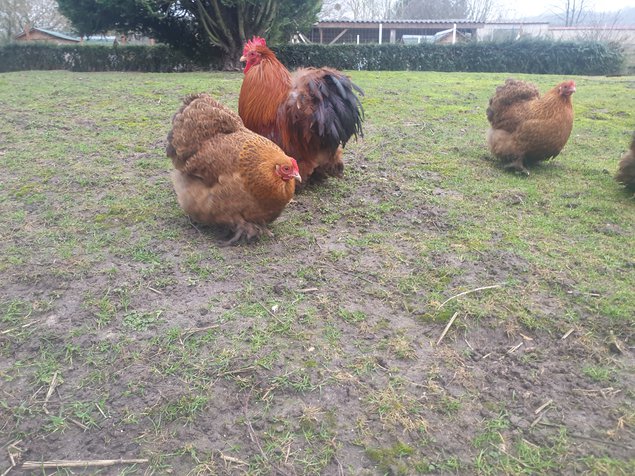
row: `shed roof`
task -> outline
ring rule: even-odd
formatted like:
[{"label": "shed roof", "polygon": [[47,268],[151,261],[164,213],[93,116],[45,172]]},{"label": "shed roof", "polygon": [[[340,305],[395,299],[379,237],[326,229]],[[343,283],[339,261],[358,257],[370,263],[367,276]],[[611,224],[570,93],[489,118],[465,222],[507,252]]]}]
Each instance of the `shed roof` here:
[{"label": "shed roof", "polygon": [[482,26],[487,24],[498,25],[504,24],[527,25],[549,24],[549,22],[543,21],[498,21],[494,22],[476,21],[465,19],[401,19],[379,20],[354,20],[332,19],[323,19],[313,25],[319,27],[325,27],[345,24],[350,26],[355,25],[376,25],[380,24],[387,25],[444,25],[449,24]]},{"label": "shed roof", "polygon": [[[79,42],[80,40],[79,38],[75,37],[62,33],[42,28],[34,27],[30,31],[38,31],[45,34],[56,38],[63,39],[68,41],[72,41]],[[25,30],[20,33],[14,36],[15,39],[26,35]]]},{"label": "shed roof", "polygon": [[317,24],[324,23],[371,23],[394,24],[404,23],[415,24],[431,24],[460,23],[485,23],[483,22],[464,19],[399,19],[377,20],[352,20],[330,19],[325,19],[317,22]]},{"label": "shed roof", "polygon": [[340,20],[334,19],[332,20],[322,20],[313,24],[313,28],[341,28],[364,29],[375,29],[382,25],[383,27],[396,29],[431,28],[447,28],[451,27],[455,24],[461,28],[479,28],[484,26],[485,22],[467,20],[465,19],[438,19],[430,20],[420,19],[414,20],[410,19],[400,20],[393,19],[389,20]]}]

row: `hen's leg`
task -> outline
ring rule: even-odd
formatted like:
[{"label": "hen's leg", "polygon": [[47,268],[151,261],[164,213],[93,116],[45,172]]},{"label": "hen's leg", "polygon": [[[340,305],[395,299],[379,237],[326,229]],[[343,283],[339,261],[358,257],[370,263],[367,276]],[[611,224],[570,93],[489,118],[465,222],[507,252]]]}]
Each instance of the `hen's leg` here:
[{"label": "hen's leg", "polygon": [[249,243],[258,239],[262,234],[267,234],[265,233],[269,231],[267,229],[258,225],[251,223],[246,223],[244,228],[244,232],[245,242]]},{"label": "hen's leg", "polygon": [[271,237],[274,235],[266,228],[253,223],[245,222],[237,224],[235,234],[230,239],[221,243],[221,246],[228,246],[236,244],[244,238],[245,242],[249,243],[257,239],[263,234]]},{"label": "hen's leg", "polygon": [[318,163],[321,164],[317,166],[314,172],[314,176],[317,178],[322,179],[329,177],[343,178],[344,165],[342,158],[342,148],[338,147],[333,153],[325,150],[320,153]]},{"label": "hen's leg", "polygon": [[342,158],[342,148],[338,147],[328,162],[319,167],[324,173],[330,176],[339,178],[343,178],[344,164]]},{"label": "hen's leg", "polygon": [[343,178],[344,165],[342,159],[342,148],[338,147],[335,151],[332,152],[326,149],[322,150],[309,158],[304,157],[298,163],[302,180],[302,184],[296,184],[296,190],[301,190],[309,182],[318,182],[329,177]]},{"label": "hen's leg", "polygon": [[219,246],[224,247],[234,245],[242,238],[244,231],[240,228],[239,227],[231,238],[225,241],[221,241],[219,245]]},{"label": "hen's leg", "polygon": [[523,173],[528,176],[529,174],[530,176],[529,170],[525,168],[524,163],[524,157],[521,155],[515,160],[509,163],[504,166],[505,169],[512,169]]},{"label": "hen's leg", "polygon": [[187,217],[190,224],[197,232],[202,233],[201,230],[200,230],[192,219],[192,218],[188,213]]},{"label": "hen's leg", "polygon": [[307,160],[303,159],[298,161],[298,165],[299,171],[302,181],[301,183],[296,183],[295,187],[296,191],[301,190],[307,185],[309,179],[316,169],[316,165],[314,161],[310,159]]}]

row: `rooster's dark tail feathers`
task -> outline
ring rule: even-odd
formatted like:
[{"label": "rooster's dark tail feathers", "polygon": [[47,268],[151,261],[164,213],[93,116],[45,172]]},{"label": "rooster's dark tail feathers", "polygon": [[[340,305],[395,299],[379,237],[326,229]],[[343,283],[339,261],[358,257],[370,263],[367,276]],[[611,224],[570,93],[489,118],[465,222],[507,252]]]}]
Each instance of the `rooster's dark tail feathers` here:
[{"label": "rooster's dark tail feathers", "polygon": [[362,123],[364,116],[363,108],[357,93],[363,97],[363,91],[346,76],[336,71],[325,68],[323,76],[316,76],[307,83],[314,101],[313,127],[324,143],[333,148],[337,148],[340,144],[344,147],[352,136],[363,137]]}]

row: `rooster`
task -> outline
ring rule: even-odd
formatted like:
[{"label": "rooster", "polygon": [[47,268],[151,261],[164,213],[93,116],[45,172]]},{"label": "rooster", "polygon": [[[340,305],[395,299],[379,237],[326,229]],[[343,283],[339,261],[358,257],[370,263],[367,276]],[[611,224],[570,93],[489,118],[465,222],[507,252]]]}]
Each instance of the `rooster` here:
[{"label": "rooster", "polygon": [[619,162],[618,169],[615,179],[627,187],[635,189],[635,133],[634,131],[629,151],[624,154]]},{"label": "rooster", "polygon": [[271,235],[265,226],[277,218],[294,195],[296,180],[300,180],[299,170],[296,162],[271,141],[246,129],[238,116],[206,94],[188,96],[173,118],[172,130],[168,133],[166,154],[171,158],[175,169],[172,173],[172,180],[179,204],[188,215],[197,222],[227,227],[234,234],[225,244],[232,244],[242,239],[249,241],[264,233]]},{"label": "rooster", "polygon": [[241,61],[246,63],[239,99],[238,111],[246,127],[278,144],[288,154],[297,158],[303,183],[310,177],[323,178],[327,176],[342,177],[343,173],[342,148],[352,136],[362,135],[363,108],[356,92],[363,96],[363,91],[341,72],[330,68],[302,68],[291,74],[267,46],[265,40],[259,37],[255,37],[245,44]]},{"label": "rooster", "polygon": [[558,155],[567,142],[572,129],[574,115],[571,98],[576,89],[575,82],[570,80],[560,83],[541,97],[536,85],[513,79],[508,79],[503,86],[497,87],[495,95],[491,98],[487,110],[487,117],[491,125],[487,137],[491,152],[505,163],[505,168],[511,168],[528,174],[527,165],[552,158]]}]

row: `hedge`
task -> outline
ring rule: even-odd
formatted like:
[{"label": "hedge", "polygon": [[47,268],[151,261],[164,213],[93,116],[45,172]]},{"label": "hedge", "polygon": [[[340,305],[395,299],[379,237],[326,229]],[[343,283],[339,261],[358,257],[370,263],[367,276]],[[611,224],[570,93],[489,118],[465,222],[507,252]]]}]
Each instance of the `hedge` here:
[{"label": "hedge", "polygon": [[[277,46],[273,48],[280,60],[290,68],[302,66],[329,66],[339,69],[358,70],[424,70],[470,72],[504,72],[515,73],[597,75],[621,74],[624,57],[619,45],[594,42],[562,42],[533,40],[504,43],[476,42],[452,45],[440,45],[432,44],[410,45],[388,44],[340,45],[298,44]],[[0,72],[35,69],[66,69],[74,71],[136,71],[159,72],[190,71],[205,69],[219,69],[220,62],[201,64],[166,46],[123,46],[23,44],[11,44],[0,49]]]},{"label": "hedge", "polygon": [[201,70],[201,66],[181,53],[165,45],[147,46],[140,45],[122,46],[90,45],[63,45],[14,43],[0,48],[0,72],[27,70],[41,70],[62,69],[74,71],[130,71],[153,72],[174,72]]},{"label": "hedge", "polygon": [[528,40],[505,43],[475,42],[452,45],[425,44],[413,45],[386,44],[346,45],[282,45],[274,48],[279,59],[289,67],[296,67],[309,65],[319,67],[328,65],[338,69],[439,71],[456,72],[495,72],[551,74],[603,75],[620,74],[624,59],[622,51],[618,45],[595,42],[565,42]]}]

